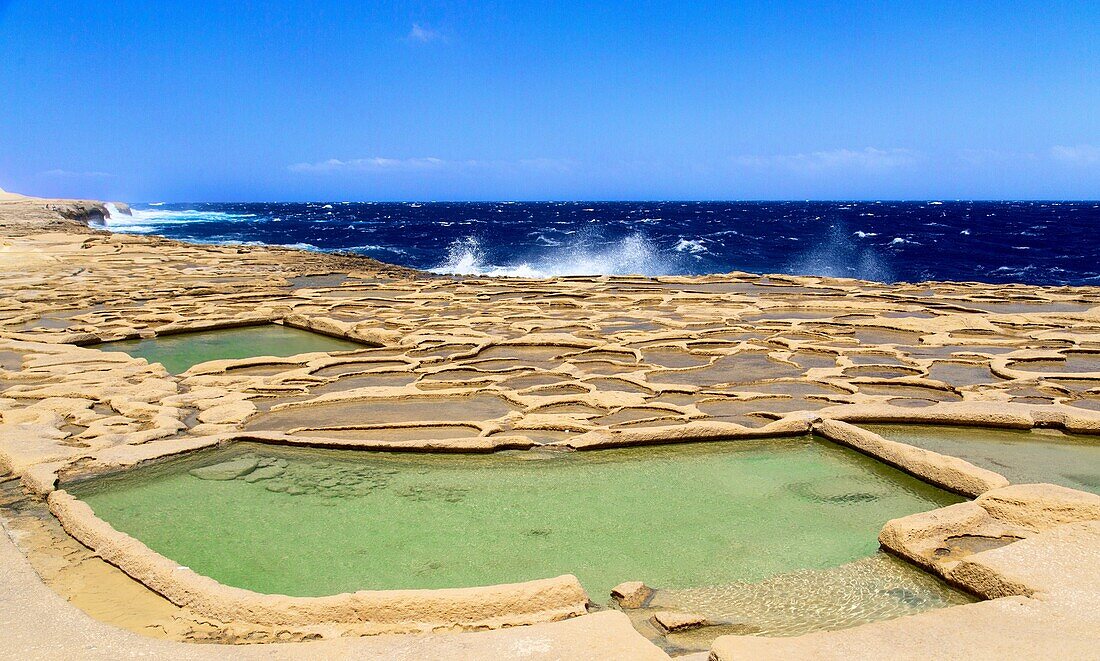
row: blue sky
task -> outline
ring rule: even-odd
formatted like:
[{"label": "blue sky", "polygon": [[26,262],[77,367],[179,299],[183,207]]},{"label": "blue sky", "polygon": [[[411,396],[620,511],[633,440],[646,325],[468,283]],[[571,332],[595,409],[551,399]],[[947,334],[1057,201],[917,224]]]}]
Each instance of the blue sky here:
[{"label": "blue sky", "polygon": [[1094,2],[472,2],[46,2],[0,0],[0,187],[34,194],[152,201],[470,199],[756,199],[1099,198],[1100,178],[1100,3]]}]

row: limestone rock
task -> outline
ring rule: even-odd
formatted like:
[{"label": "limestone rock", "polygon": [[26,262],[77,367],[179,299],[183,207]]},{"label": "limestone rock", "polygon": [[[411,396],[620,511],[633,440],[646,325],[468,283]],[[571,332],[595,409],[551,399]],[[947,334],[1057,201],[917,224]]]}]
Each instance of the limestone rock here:
[{"label": "limestone rock", "polygon": [[653,620],[660,628],[667,632],[683,631],[698,628],[707,625],[707,619],[703,616],[691,613],[676,611],[660,611],[654,615]]},{"label": "limestone rock", "polygon": [[254,457],[242,457],[229,461],[190,470],[190,474],[200,479],[221,481],[232,480],[250,473],[255,470],[258,464],[258,459]]},{"label": "limestone rock", "polygon": [[629,581],[620,584],[613,588],[610,595],[624,608],[641,608],[650,598],[655,592],[641,581]]},{"label": "limestone rock", "polygon": [[1100,519],[1100,496],[1052,484],[1026,484],[1011,486],[988,492],[975,501],[993,516],[1004,521],[1036,531],[1044,531],[1061,524]]},{"label": "limestone rock", "polygon": [[239,401],[217,405],[203,411],[198,415],[199,422],[216,424],[229,423],[237,423],[242,421],[257,411],[255,405],[249,401]]},{"label": "limestone rock", "polygon": [[277,477],[284,473],[285,469],[277,465],[270,465],[257,468],[250,473],[244,476],[244,481],[252,483]]}]

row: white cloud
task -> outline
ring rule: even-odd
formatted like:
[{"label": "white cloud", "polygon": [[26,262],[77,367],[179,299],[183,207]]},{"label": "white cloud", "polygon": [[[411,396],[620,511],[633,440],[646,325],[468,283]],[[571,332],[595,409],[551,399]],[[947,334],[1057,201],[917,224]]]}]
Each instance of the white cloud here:
[{"label": "white cloud", "polygon": [[110,173],[99,171],[73,171],[61,169],[53,169],[39,173],[43,176],[62,178],[108,178],[116,176]]},{"label": "white cloud", "polygon": [[291,172],[313,174],[342,173],[424,172],[445,170],[453,172],[480,170],[524,170],[570,172],[573,166],[573,161],[561,159],[539,158],[522,159],[513,161],[503,160],[448,160],[432,157],[426,157],[399,159],[380,157],[343,160],[335,158],[316,162],[305,162],[293,164],[287,167]]},{"label": "white cloud", "polygon": [[920,160],[920,154],[909,149],[882,149],[868,147],[862,150],[842,149],[804,153],[764,156],[743,156],[734,159],[735,164],[748,167],[766,168],[777,167],[801,171],[841,170],[846,169],[878,170],[891,169],[911,166]]},{"label": "white cloud", "polygon": [[440,32],[428,26],[417,23],[413,23],[407,37],[408,41],[419,43],[427,43],[441,39],[442,36]]},{"label": "white cloud", "polygon": [[1058,161],[1073,165],[1091,165],[1100,164],[1100,147],[1084,144],[1073,146],[1067,146],[1059,145],[1051,148],[1051,156]]},{"label": "white cloud", "polygon": [[376,157],[359,159],[343,160],[335,158],[312,163],[304,162],[290,165],[289,170],[293,172],[306,173],[411,171],[437,169],[447,166],[447,161],[433,157],[398,159]]}]

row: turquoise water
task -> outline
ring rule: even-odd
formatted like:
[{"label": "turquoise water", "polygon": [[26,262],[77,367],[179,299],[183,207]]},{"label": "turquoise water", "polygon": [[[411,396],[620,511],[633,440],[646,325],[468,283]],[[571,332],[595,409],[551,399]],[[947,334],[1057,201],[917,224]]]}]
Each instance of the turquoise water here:
[{"label": "turquoise water", "polygon": [[300,449],[244,444],[69,486],[102,518],[175,561],[227,584],[269,593],[320,595],[363,589],[459,587],[522,581],[574,572],[597,601],[619,582],[638,579],[660,588],[686,588],[757,580],[798,569],[834,567],[876,553],[879,528],[889,519],[958,502],[958,498],[850,450],[806,436],[798,439],[700,444],[576,453],[534,451],[479,455],[433,455]]},{"label": "turquoise water", "polygon": [[195,365],[212,360],[249,358],[260,356],[284,357],[310,352],[357,351],[368,347],[364,344],[276,324],[262,325],[165,335],[152,338],[103,343],[93,347],[105,351],[122,351],[132,356],[146,359],[151,363],[161,363],[169,373],[180,374]]}]

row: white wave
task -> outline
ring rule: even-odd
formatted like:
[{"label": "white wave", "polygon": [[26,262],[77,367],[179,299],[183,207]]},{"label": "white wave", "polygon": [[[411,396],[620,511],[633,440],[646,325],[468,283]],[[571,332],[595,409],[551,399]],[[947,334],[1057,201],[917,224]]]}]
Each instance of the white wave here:
[{"label": "white wave", "polygon": [[277,247],[295,249],[313,252],[332,252],[332,250],[323,249],[313,244],[303,242],[286,244],[269,244],[261,241],[253,240],[221,239],[218,237],[210,237],[215,241],[203,240],[193,241],[201,244],[212,243],[213,245],[228,246],[239,246],[258,247],[262,246],[271,247]]},{"label": "white wave", "polygon": [[857,231],[853,234],[861,238],[866,238],[871,237],[878,236],[878,233],[861,231]]},{"label": "white wave", "polygon": [[703,240],[689,240],[681,237],[678,242],[673,248],[676,252],[685,252],[693,254],[708,252]]},{"label": "white wave", "polygon": [[388,246],[372,244],[365,244],[363,245],[353,246],[335,249],[332,251],[349,252],[357,252],[384,251],[399,254],[406,254],[406,250],[399,248]]},{"label": "white wave", "polygon": [[660,275],[672,272],[671,264],[643,234],[633,234],[607,247],[594,249],[582,245],[566,246],[547,254],[510,264],[493,264],[488,262],[484,249],[476,237],[466,237],[450,243],[446,260],[431,271],[439,274],[478,275],[500,277],[543,278],[557,276],[602,275]]},{"label": "white wave", "polygon": [[888,243],[891,245],[900,245],[909,243],[913,243],[901,237],[896,237]]},{"label": "white wave", "polygon": [[211,222],[242,222],[252,218],[257,218],[257,214],[239,214],[223,212],[192,210],[173,211],[161,208],[147,209],[130,209],[128,213],[119,209],[115,204],[106,204],[107,215],[104,220],[104,228],[119,233],[153,233],[166,226]]},{"label": "white wave", "polygon": [[107,212],[107,217],[119,217],[132,214],[128,211],[123,211],[119,209],[115,203],[108,202],[104,205]]}]

